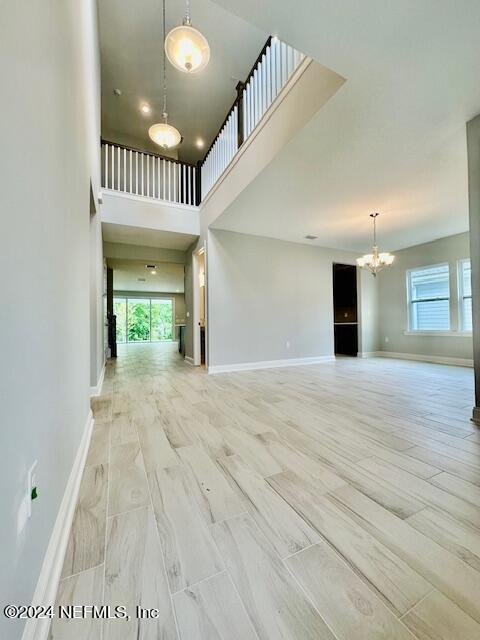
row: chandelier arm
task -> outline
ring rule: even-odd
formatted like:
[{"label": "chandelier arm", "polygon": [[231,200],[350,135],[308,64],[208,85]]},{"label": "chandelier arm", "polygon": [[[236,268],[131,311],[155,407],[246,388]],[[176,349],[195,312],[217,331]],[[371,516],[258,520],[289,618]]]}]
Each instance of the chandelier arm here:
[{"label": "chandelier arm", "polygon": [[190,0],[186,0],[186,11],[184,20],[183,24],[186,25],[191,25],[190,8]]}]

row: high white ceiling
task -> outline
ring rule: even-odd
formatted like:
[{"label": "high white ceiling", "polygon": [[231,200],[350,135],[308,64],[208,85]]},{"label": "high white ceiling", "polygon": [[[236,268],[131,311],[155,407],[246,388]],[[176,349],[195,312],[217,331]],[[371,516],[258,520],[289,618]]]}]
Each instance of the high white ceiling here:
[{"label": "high white ceiling", "polygon": [[107,242],[169,249],[184,251],[199,237],[194,235],[177,233],[152,229],[103,222],[102,226],[103,241]]},{"label": "high white ceiling", "polygon": [[480,111],[480,2],[475,0],[400,0],[393,2],[382,0],[302,0],[301,4],[293,0],[217,0],[217,4],[243,18],[259,29],[275,34],[346,78],[345,84],[229,208],[216,225],[223,228],[301,242],[306,234],[318,235],[315,244],[364,252],[371,243],[370,211],[380,211],[379,239],[382,250],[393,250],[468,230],[467,173],[465,123]]},{"label": "high white ceiling", "polygon": [[156,268],[156,274],[151,274],[152,269],[147,269],[145,262],[129,260],[112,259],[110,258],[107,263],[113,270],[113,286],[115,291],[130,291],[154,293],[184,293],[184,265],[180,264],[163,262],[153,263],[149,262],[148,264],[155,264]]},{"label": "high white ceiling", "polygon": [[[163,104],[162,58],[163,54],[162,31],[162,0],[98,0],[99,10],[102,83],[102,136],[106,139],[119,142],[145,150],[159,151],[158,147],[149,141],[147,132],[150,125],[161,120]],[[201,159],[215,136],[236,96],[235,85],[246,78],[269,34],[207,0],[191,0],[191,14],[193,26],[199,29],[208,39],[211,50],[211,59],[206,69],[198,74],[188,75],[176,70],[167,62],[168,108],[170,122],[179,129],[185,139],[178,148],[178,158],[191,162]],[[181,24],[186,9],[183,0],[166,0],[166,31]],[[138,110],[143,101],[154,107],[151,115],[145,116]],[[194,144],[198,136],[205,140],[205,148],[199,151]],[[117,87],[123,92],[119,98],[112,93]]]}]

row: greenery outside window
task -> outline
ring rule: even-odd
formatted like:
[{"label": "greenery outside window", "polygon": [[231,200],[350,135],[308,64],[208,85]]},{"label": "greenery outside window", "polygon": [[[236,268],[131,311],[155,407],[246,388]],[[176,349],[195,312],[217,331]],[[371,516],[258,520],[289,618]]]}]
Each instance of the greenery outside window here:
[{"label": "greenery outside window", "polygon": [[164,298],[144,298],[114,297],[114,313],[117,317],[116,334],[118,343],[133,342],[151,342],[170,341],[174,339],[174,305],[172,299]]}]

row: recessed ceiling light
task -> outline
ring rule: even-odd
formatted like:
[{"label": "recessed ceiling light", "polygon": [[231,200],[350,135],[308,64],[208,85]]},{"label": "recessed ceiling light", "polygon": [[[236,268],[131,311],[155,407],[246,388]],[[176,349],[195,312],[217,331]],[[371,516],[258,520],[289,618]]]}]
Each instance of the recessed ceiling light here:
[{"label": "recessed ceiling light", "polygon": [[205,143],[203,139],[199,137],[196,140],[195,145],[196,143],[196,147],[200,149],[204,147]]},{"label": "recessed ceiling light", "polygon": [[156,273],[156,270],[152,270],[151,273],[151,275],[156,275],[157,271]]},{"label": "recessed ceiling light", "polygon": [[141,112],[146,115],[150,114],[151,112],[151,108],[149,104],[145,103],[143,103],[140,107]]},{"label": "recessed ceiling light", "polygon": [[318,236],[313,235],[309,234],[305,236],[305,239],[312,240],[314,240],[318,238]]}]

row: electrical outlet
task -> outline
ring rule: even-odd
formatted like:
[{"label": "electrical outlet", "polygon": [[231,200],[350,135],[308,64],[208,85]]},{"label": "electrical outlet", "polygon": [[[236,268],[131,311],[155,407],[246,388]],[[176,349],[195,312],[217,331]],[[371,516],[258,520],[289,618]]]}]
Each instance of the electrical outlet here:
[{"label": "electrical outlet", "polygon": [[289,349],[290,347],[290,341],[287,340],[286,343],[286,348]]},{"label": "electrical outlet", "polygon": [[17,516],[17,535],[19,536],[22,532],[28,520],[32,514],[32,500],[37,497],[37,475],[36,471],[38,462],[36,459],[28,471],[25,482],[24,496],[20,504]]},{"label": "electrical outlet", "polygon": [[32,500],[37,497],[37,488],[36,471],[38,463],[36,459],[28,471],[27,478],[27,482],[26,497],[28,504],[28,518],[30,518],[32,513]]},{"label": "electrical outlet", "polygon": [[389,337],[386,336],[385,339],[385,343],[388,343],[389,341]]}]

